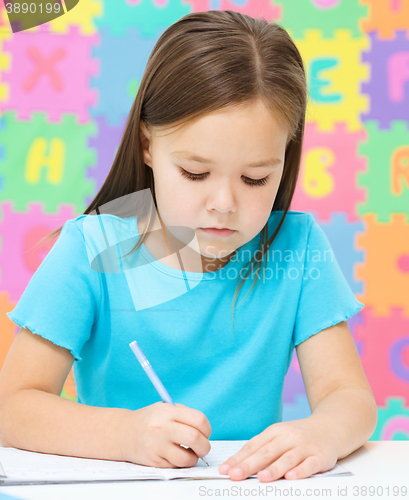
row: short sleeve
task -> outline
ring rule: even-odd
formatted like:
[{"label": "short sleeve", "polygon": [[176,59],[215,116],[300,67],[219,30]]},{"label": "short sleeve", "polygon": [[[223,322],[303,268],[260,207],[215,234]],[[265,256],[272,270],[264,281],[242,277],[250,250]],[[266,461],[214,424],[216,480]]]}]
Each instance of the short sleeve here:
[{"label": "short sleeve", "polygon": [[310,223],[305,254],[303,278],[293,333],[293,341],[296,346],[318,332],[345,320],[352,316],[365,306],[356,299],[339,266],[327,237],[312,215],[308,214]]},{"label": "short sleeve", "polygon": [[100,307],[101,289],[99,273],[91,269],[88,258],[83,235],[74,221],[70,220],[65,223],[57,240],[31,279],[16,306],[7,316],[18,325],[26,328],[59,346],[69,349],[76,361],[81,361],[80,353],[84,344],[90,337],[93,324],[98,320]]}]

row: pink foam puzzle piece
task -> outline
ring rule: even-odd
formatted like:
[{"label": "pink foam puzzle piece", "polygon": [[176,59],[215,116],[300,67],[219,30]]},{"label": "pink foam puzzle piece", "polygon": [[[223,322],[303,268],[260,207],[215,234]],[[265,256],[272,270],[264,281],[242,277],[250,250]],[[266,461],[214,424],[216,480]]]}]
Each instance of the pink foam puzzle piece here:
[{"label": "pink foam puzzle piece", "polygon": [[52,33],[42,29],[35,33],[25,32],[16,33],[8,40],[4,42],[5,48],[10,54],[12,63],[10,69],[4,73],[3,79],[9,86],[10,91],[8,100],[3,105],[4,111],[15,110],[19,119],[27,121],[34,111],[45,111],[49,122],[60,122],[63,113],[71,113],[76,114],[79,123],[90,122],[89,108],[97,102],[97,91],[90,88],[90,79],[99,72],[99,62],[91,57],[93,47],[99,43],[99,35],[83,36],[79,33],[78,27],[73,26],[67,34]]},{"label": "pink foam puzzle piece", "polygon": [[371,307],[366,307],[361,312],[364,319],[362,323],[355,328],[355,338],[362,342],[361,362],[378,406],[385,405],[389,396],[406,397],[409,393],[409,318],[404,316],[400,308],[391,308],[389,315],[385,316],[377,316]]},{"label": "pink foam puzzle piece", "polygon": [[44,236],[61,226],[68,220],[76,217],[72,205],[60,205],[58,214],[50,214],[44,213],[42,203],[29,203],[29,208],[27,212],[14,212],[12,202],[2,202],[1,207],[0,235],[2,242],[0,254],[0,265],[1,273],[0,288],[8,291],[11,301],[17,302],[31,278],[55,242],[55,238],[36,245]]},{"label": "pink foam puzzle piece", "polygon": [[357,174],[361,171],[365,171],[367,167],[365,158],[358,156],[358,144],[366,138],[366,132],[362,130],[357,132],[348,131],[345,123],[337,123],[332,131],[319,131],[315,123],[307,123],[304,139],[302,157],[299,175],[291,209],[302,211],[314,212],[321,221],[329,221],[332,212],[341,212],[346,214],[348,220],[352,222],[357,221],[356,205],[365,199],[366,194],[364,189],[357,186]]}]

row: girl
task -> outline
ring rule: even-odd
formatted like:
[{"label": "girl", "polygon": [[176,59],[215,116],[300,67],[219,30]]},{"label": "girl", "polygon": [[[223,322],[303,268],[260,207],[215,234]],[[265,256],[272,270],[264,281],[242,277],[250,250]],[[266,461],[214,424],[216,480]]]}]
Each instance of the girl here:
[{"label": "girl", "polygon": [[[209,11],[186,15],[162,33],[150,56],[115,159],[105,183],[83,215],[64,223],[61,235],[33,277],[14,310],[7,315],[21,327],[0,374],[0,438],[3,445],[47,453],[126,461],[157,467],[191,467],[210,450],[209,440],[249,440],[245,447],[219,467],[219,472],[239,481],[257,472],[260,481],[306,477],[329,469],[368,440],[377,425],[376,406],[346,321],[363,307],[355,298],[333,257],[328,239],[310,214],[289,210],[299,171],[307,98],[305,74],[300,54],[285,30],[276,24],[230,11]],[[312,414],[304,419],[281,423],[283,383],[295,346]],[[136,339],[177,405],[163,404],[128,346]],[[73,363],[78,403],[59,397]],[[235,306],[242,287],[248,294]]]}]

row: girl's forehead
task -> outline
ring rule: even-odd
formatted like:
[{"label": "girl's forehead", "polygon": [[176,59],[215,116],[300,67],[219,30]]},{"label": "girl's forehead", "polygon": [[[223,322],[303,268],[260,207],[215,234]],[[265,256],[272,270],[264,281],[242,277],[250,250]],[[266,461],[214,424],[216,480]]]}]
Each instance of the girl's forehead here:
[{"label": "girl's forehead", "polygon": [[165,125],[158,127],[151,127],[151,137],[171,143],[177,143],[180,138],[188,138],[200,142],[201,137],[206,140],[206,136],[210,137],[214,135],[217,137],[228,136],[233,134],[250,136],[253,135],[264,137],[270,141],[269,135],[288,135],[288,125],[283,123],[282,119],[265,107],[261,112],[259,108],[244,107],[240,109],[233,108],[205,114],[192,120],[188,120],[183,123]]},{"label": "girl's forehead", "polygon": [[281,116],[274,108],[273,104],[267,107],[261,99],[234,104],[231,104],[201,115],[197,117],[189,119],[189,118],[179,120],[175,122],[158,126],[150,126],[149,128],[152,134],[158,137],[164,137],[183,131],[208,125],[212,126],[215,120],[219,118],[226,121],[235,121],[239,118],[246,119],[251,119],[258,120],[261,114],[268,118],[286,128],[288,124],[284,124]]}]

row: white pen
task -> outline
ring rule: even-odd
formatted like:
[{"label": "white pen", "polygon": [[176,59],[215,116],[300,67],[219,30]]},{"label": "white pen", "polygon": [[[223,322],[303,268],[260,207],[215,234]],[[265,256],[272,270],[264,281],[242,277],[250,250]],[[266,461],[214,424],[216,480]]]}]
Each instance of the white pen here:
[{"label": "white pen", "polygon": [[[163,401],[170,404],[175,405],[173,401],[165,388],[159,378],[150,364],[137,342],[133,340],[129,345],[138,360]],[[208,466],[209,466],[204,457],[198,457]]]}]

